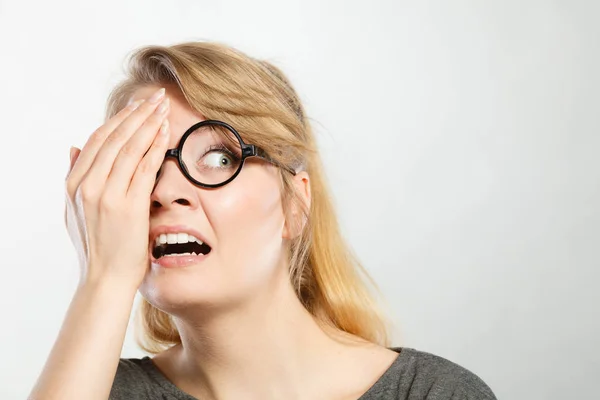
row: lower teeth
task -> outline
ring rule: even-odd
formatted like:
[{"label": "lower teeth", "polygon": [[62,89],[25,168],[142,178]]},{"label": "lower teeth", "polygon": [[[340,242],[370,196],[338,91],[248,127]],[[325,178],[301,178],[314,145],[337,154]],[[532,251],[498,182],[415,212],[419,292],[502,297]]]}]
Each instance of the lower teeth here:
[{"label": "lower teeth", "polygon": [[187,253],[180,253],[166,254],[163,256],[188,256],[193,255],[191,256],[195,256],[199,255],[194,252],[190,253],[189,252]]}]

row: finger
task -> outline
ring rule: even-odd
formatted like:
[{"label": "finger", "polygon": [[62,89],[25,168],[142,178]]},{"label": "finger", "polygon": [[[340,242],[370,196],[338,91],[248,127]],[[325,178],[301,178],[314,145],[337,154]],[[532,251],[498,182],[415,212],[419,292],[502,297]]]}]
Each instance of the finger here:
[{"label": "finger", "polygon": [[70,162],[69,169],[67,175],[67,179],[71,173],[74,166],[81,152],[81,150],[76,147],[71,147],[70,150]]},{"label": "finger", "polygon": [[[98,152],[95,159],[86,176],[95,185],[104,186],[119,153],[131,137],[144,125],[148,129],[154,129],[154,133],[157,131],[165,116],[165,110],[162,106],[166,89],[162,88],[155,93],[135,111],[118,126],[114,130],[106,139],[104,143]],[[124,152],[132,152],[133,150],[126,146]],[[155,112],[157,109],[162,111],[159,113]]]},{"label": "finger", "polygon": [[71,170],[74,164],[74,160],[76,153],[78,149],[77,148],[72,146],[70,149],[70,168]]},{"label": "finger", "polygon": [[134,111],[145,101],[139,100],[130,104],[107,121],[92,134],[82,149],[78,159],[80,161],[74,165],[69,175],[68,193],[73,196],[76,189],[94,161],[97,153],[108,136]]},{"label": "finger", "polygon": [[168,147],[170,133],[169,122],[165,119],[149,150],[137,166],[129,187],[127,195],[134,198],[148,199],[152,192],[156,178],[156,174],[163,162],[165,157],[165,153]]},{"label": "finger", "polygon": [[[81,152],[79,148],[71,146],[70,151],[70,165],[69,170],[67,174],[67,180]],[[64,213],[64,217],[65,227],[67,224],[67,217],[68,205],[67,203],[69,200],[68,196],[66,199]]]},{"label": "finger", "polygon": [[166,98],[163,102],[138,130],[120,150],[107,179],[106,186],[107,190],[113,190],[119,193],[127,194],[133,176],[139,163],[152,145],[163,123],[167,121],[166,116],[169,110],[170,98]]}]

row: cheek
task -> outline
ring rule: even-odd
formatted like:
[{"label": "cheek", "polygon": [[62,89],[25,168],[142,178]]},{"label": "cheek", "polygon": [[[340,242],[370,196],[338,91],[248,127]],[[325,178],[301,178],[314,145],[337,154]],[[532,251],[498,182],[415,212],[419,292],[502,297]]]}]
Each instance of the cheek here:
[{"label": "cheek", "polygon": [[283,224],[283,213],[281,204],[279,188],[271,182],[263,182],[258,185],[256,180],[254,185],[231,185],[230,190],[223,190],[218,197],[218,202],[214,208],[214,226],[219,242],[226,241],[232,237],[242,237],[249,241],[254,237],[262,237],[269,234],[275,234],[275,230],[281,231]]},{"label": "cheek", "polygon": [[251,179],[249,174],[243,179],[238,178],[230,184],[215,192],[215,203],[205,209],[213,210],[208,215],[218,240],[219,248],[228,253],[222,255],[228,264],[235,265],[245,264],[249,262],[270,264],[269,260],[274,256],[278,256],[278,250],[281,246],[284,220],[277,177],[266,173],[258,174]]}]

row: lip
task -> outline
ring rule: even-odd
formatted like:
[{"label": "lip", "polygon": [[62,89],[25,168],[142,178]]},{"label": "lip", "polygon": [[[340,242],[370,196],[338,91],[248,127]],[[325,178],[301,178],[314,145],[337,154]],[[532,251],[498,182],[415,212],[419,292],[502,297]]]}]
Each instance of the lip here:
[{"label": "lip", "polygon": [[184,256],[164,256],[159,259],[154,258],[152,254],[156,237],[161,234],[176,233],[186,233],[195,237],[204,243],[208,243],[204,236],[198,231],[190,227],[183,225],[160,225],[150,229],[149,251],[151,264],[168,268],[189,266],[201,262],[213,252],[212,247],[209,243],[211,250],[208,254]]},{"label": "lip", "polygon": [[202,262],[211,255],[212,251],[204,256],[204,254],[200,255],[192,256],[194,255],[186,256],[164,256],[159,259],[155,259],[151,254],[151,264],[160,266],[166,268],[173,268],[188,267]]}]

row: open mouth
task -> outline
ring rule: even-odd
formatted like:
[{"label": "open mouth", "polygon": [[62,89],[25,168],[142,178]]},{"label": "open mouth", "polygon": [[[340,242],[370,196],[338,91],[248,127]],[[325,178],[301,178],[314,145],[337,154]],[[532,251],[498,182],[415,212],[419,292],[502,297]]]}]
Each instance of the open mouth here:
[{"label": "open mouth", "polygon": [[211,247],[195,237],[186,233],[171,233],[167,234],[161,234],[156,237],[151,255],[156,259],[167,256],[190,256],[205,255],[211,252]]}]

